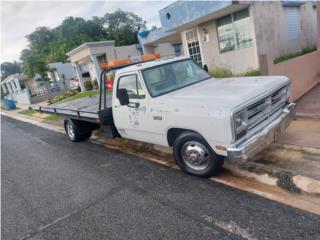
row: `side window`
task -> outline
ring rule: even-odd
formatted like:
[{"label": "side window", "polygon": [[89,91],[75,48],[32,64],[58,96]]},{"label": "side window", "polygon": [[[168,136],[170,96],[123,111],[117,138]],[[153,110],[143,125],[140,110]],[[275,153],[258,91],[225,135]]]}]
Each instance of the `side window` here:
[{"label": "side window", "polygon": [[136,74],[132,75],[129,75],[121,77],[120,78],[118,84],[118,89],[126,89],[128,93],[129,97],[129,99],[144,99],[145,97],[145,93],[138,78]]}]

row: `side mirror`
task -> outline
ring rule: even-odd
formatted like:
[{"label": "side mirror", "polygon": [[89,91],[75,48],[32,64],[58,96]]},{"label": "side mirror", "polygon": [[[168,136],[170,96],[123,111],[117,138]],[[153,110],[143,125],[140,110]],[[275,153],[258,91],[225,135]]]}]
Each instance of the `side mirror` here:
[{"label": "side mirror", "polygon": [[123,88],[124,89],[118,89],[117,94],[118,100],[119,98],[120,105],[128,105],[129,103],[129,98],[128,94],[127,89]]}]

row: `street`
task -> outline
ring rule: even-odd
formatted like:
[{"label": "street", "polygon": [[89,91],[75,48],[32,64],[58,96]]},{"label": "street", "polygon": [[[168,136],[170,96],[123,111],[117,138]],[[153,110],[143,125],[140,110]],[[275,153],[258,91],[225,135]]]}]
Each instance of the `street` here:
[{"label": "street", "polygon": [[305,239],[320,239],[320,216],[302,211],[255,195],[204,179],[190,176],[170,168],[88,142],[71,143],[65,135],[54,132],[26,123],[2,116],[1,132],[2,162],[1,169],[2,239]]}]

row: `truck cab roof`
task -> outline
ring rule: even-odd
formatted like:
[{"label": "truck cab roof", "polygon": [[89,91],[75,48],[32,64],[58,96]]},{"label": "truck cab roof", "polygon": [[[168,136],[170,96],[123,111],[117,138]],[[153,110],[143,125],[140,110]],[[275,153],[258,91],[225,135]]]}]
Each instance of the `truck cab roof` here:
[{"label": "truck cab roof", "polygon": [[188,57],[174,57],[170,58],[165,58],[154,60],[151,61],[138,63],[127,67],[122,68],[118,70],[117,69],[117,74],[120,74],[133,71],[138,71],[156,66],[162,65],[165,64],[172,62],[188,59],[191,59]]}]

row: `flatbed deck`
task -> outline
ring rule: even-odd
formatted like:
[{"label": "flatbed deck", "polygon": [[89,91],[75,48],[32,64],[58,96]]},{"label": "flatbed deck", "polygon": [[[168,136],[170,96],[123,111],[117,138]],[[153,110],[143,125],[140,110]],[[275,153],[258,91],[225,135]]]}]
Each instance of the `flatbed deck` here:
[{"label": "flatbed deck", "polygon": [[[99,118],[99,95],[93,95],[95,96],[86,97],[79,99],[53,104],[46,107],[40,107],[39,111],[47,113],[53,113],[67,117],[75,119],[79,119],[92,122],[97,122]],[[106,102],[107,108],[111,108],[112,104],[112,94],[106,94]]]}]

